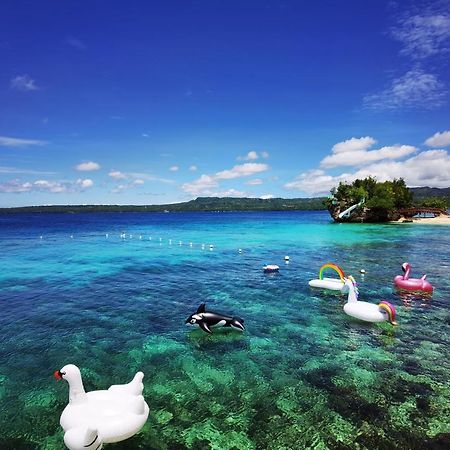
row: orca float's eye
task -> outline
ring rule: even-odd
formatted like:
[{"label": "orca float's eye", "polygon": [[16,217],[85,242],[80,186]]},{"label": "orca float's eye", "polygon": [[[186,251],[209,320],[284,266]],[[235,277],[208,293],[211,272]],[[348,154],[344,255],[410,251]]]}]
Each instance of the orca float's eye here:
[{"label": "orca float's eye", "polygon": [[193,324],[195,324],[196,320],[197,319],[191,319],[190,323]]}]

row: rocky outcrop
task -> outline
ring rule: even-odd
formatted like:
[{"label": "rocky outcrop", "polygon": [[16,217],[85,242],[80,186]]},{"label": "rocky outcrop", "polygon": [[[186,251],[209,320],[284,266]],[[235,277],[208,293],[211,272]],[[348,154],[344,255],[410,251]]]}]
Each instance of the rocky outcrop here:
[{"label": "rocky outcrop", "polygon": [[370,208],[363,206],[359,207],[353,210],[348,216],[340,218],[339,214],[347,209],[350,205],[343,202],[334,201],[329,204],[328,209],[329,212],[334,221],[345,223],[359,223],[363,222],[374,223],[379,223],[399,220],[402,216],[396,210],[388,211],[381,209]]}]

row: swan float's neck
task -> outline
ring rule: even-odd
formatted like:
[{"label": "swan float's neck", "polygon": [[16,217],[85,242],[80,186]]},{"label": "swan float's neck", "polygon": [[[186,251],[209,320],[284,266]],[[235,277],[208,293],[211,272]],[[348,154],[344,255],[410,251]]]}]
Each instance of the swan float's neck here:
[{"label": "swan float's neck", "polygon": [[84,389],[83,383],[80,375],[79,377],[73,377],[68,381],[69,385],[69,404],[73,405],[81,403],[87,400],[87,395]]}]

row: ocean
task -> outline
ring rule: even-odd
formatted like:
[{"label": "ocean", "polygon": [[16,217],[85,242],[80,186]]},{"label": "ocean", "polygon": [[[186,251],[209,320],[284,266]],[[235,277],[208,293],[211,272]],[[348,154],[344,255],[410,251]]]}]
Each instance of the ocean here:
[{"label": "ocean", "polygon": [[[149,420],[138,435],[106,448],[117,449],[431,449],[450,448],[450,234],[447,226],[411,224],[334,224],[326,211],[310,212],[32,214],[0,215],[0,448],[5,449],[64,449],[60,415],[68,401],[68,385],[53,378],[53,372],[72,362],[80,368],[86,392],[130,381],[138,370],[144,372],[144,396],[150,408]],[[398,326],[360,322],[342,312],[347,296],[310,288],[307,281],[316,277],[323,263],[335,263],[357,280],[361,300],[376,303],[384,299],[396,306]],[[202,302],[208,309],[243,318],[247,330],[215,329],[211,335],[184,323]],[[412,265],[412,277],[421,277],[425,272],[436,290],[431,297],[396,292],[392,282],[406,260]],[[280,265],[279,273],[265,274],[261,268],[266,264]]]}]

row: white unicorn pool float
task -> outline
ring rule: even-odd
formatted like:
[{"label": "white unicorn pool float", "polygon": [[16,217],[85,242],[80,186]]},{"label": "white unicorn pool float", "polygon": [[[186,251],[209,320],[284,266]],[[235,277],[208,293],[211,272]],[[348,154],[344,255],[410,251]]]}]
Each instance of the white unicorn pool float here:
[{"label": "white unicorn pool float", "polygon": [[396,312],[393,305],[386,301],[381,301],[378,305],[358,300],[359,292],[357,288],[356,283],[353,277],[351,276],[345,278],[345,283],[348,288],[348,297],[347,302],[344,306],[344,312],[350,316],[364,321],[373,322],[379,322],[388,321],[393,325],[398,325],[395,320]]},{"label": "white unicorn pool float", "polygon": [[60,423],[65,432],[64,441],[69,450],[101,450],[103,443],[113,443],[127,439],[137,433],[146,422],[149,412],[149,408],[142,395],[143,387],[142,381],[144,376],[143,372],[138,372],[130,383],[110,386],[108,390],[85,392],[79,368],[73,364],[69,364],[53,374],[58,380],[65,379],[69,385],[69,402],[63,411],[60,419]]}]

